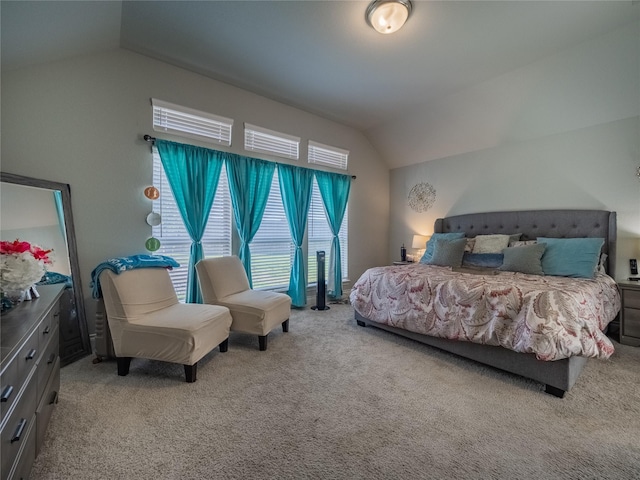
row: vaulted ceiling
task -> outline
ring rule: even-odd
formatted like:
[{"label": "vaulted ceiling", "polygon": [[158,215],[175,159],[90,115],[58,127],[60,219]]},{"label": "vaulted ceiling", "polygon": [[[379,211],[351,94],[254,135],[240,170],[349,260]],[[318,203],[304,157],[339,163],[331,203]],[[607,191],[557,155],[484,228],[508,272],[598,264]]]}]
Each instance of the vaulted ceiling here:
[{"label": "vaulted ceiling", "polygon": [[408,110],[529,64],[591,38],[640,19],[640,5],[635,1],[414,1],[412,14],[403,29],[393,35],[381,35],[367,25],[364,18],[367,1],[43,1],[1,1],[2,69],[11,69],[96,51],[121,47],[194,71],[367,132],[403,116]]}]

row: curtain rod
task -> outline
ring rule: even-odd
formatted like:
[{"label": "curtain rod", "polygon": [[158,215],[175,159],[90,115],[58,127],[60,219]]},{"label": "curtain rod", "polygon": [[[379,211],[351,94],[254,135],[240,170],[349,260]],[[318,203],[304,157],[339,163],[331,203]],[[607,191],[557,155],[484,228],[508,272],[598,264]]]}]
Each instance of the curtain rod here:
[{"label": "curtain rod", "polygon": [[[146,133],[143,137],[144,140],[153,144],[156,140],[156,138],[147,134]],[[351,175],[351,177],[354,181],[356,179],[356,175]],[[276,163],[278,162],[273,162]]]}]

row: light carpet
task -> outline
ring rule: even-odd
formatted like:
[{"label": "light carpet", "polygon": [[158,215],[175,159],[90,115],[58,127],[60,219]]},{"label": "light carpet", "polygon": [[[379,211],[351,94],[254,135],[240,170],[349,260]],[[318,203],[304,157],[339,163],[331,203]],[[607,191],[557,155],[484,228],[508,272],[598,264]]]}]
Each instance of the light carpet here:
[{"label": "light carpet", "polygon": [[117,377],[115,361],[93,364],[90,356],[62,369],[60,399],[46,434],[45,446],[34,464],[31,479],[539,479],[640,479],[640,349],[617,344],[611,360],[590,360],[574,388],[562,400],[543,393],[543,385],[438,350],[372,327],[357,327],[351,306],[333,304],[329,311],[295,310],[292,314],[289,334],[277,329],[269,337],[268,351],[258,352],[257,337],[232,333],[228,353],[212,352],[199,363],[197,383],[185,384],[183,366],[133,359],[129,376]]}]

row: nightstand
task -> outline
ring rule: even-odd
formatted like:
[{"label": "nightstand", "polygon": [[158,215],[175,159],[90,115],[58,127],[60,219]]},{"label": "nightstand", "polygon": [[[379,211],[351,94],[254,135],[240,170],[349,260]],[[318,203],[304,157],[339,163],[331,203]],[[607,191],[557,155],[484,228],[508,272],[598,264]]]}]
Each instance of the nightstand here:
[{"label": "nightstand", "polygon": [[637,281],[619,281],[618,283],[622,296],[622,304],[620,318],[620,343],[628,345],[640,346],[640,283]]}]

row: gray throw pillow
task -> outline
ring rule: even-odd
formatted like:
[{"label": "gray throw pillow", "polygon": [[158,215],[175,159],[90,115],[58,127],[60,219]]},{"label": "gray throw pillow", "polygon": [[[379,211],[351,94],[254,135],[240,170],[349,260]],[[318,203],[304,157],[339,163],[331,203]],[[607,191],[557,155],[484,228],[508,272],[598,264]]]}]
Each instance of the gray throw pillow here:
[{"label": "gray throw pillow", "polygon": [[458,239],[438,239],[435,243],[432,258],[426,263],[432,265],[455,267],[461,267],[466,242],[466,238],[460,238]]},{"label": "gray throw pillow", "polygon": [[504,258],[503,263],[498,270],[526,273],[524,274],[544,275],[541,261],[545,251],[546,244],[542,243],[537,244],[505,248],[503,251]]}]

